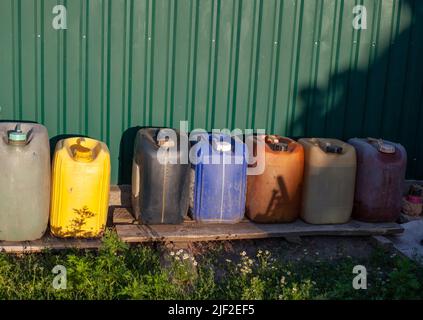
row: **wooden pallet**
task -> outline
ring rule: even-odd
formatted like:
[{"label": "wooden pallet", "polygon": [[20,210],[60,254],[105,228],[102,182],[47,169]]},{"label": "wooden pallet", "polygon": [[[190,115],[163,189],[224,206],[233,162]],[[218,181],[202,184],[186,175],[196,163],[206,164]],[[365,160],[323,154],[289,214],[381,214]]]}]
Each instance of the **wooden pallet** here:
[{"label": "wooden pallet", "polygon": [[399,224],[393,223],[366,223],[352,220],[348,223],[339,225],[314,225],[308,224],[300,220],[287,224],[256,224],[249,221],[245,220],[237,224],[199,224],[193,221],[188,220],[181,225],[138,225],[129,211],[124,208],[117,208],[114,214],[114,221],[119,238],[124,241],[130,243],[137,243],[158,241],[163,242],[184,242],[249,239],[278,238],[295,238],[307,236],[363,236],[386,235],[397,234],[403,232],[403,228]]},{"label": "wooden pallet", "polygon": [[[255,224],[247,220],[241,222],[237,224],[224,225],[220,224],[209,224],[203,225],[190,220],[185,221],[183,225],[155,225],[151,226],[139,225],[127,208],[116,207],[113,212],[113,222],[120,240],[130,243],[136,243],[160,241],[165,242],[184,242],[251,239],[274,238],[279,238],[293,239],[306,236],[362,236],[391,235],[403,232],[403,228],[395,223],[366,223],[355,221],[340,225],[312,225],[299,221],[288,224]],[[54,250],[62,250],[74,248],[79,249],[98,249],[101,244],[101,239],[59,239],[47,234],[44,238],[35,241],[15,242],[0,242],[0,251],[12,253],[31,253],[40,252],[47,249]]]}]

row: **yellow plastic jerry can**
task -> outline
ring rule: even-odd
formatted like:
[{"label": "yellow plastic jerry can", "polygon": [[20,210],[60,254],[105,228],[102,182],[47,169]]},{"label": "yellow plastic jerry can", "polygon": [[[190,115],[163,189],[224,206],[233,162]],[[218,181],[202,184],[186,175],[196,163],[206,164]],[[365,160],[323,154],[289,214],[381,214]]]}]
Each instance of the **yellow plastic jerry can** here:
[{"label": "yellow plastic jerry can", "polygon": [[60,140],[55,149],[52,172],[52,196],[50,220],[51,230],[54,235],[60,237],[69,237],[88,238],[102,236],[107,220],[110,183],[110,155],[107,146],[102,142],[87,138],[77,137]]}]

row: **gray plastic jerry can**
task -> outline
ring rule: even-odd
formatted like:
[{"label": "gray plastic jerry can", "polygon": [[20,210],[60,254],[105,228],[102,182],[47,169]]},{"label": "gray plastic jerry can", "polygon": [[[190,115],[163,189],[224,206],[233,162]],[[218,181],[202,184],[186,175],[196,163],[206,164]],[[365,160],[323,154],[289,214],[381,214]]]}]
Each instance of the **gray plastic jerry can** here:
[{"label": "gray plastic jerry can", "polygon": [[17,123],[5,122],[0,124],[0,240],[7,241],[27,241],[39,239],[43,236],[48,225],[50,196],[50,157],[49,140],[47,130],[44,126],[32,123]]}]

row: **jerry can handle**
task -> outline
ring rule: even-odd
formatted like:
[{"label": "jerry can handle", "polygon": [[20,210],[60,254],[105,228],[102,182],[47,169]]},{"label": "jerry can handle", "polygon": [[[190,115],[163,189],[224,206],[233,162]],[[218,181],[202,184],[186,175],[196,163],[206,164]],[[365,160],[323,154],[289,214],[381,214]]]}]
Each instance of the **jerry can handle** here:
[{"label": "jerry can handle", "polygon": [[343,152],[343,147],[329,142],[325,142],[319,141],[319,146],[325,153],[329,153],[340,154]]},{"label": "jerry can handle", "polygon": [[289,144],[286,142],[281,141],[277,136],[273,135],[270,135],[266,136],[266,142],[273,151],[284,151],[284,152],[288,151]]},{"label": "jerry can handle", "polygon": [[79,137],[76,141],[76,146],[73,150],[73,156],[74,160],[81,162],[90,162],[92,161],[94,157],[93,150],[88,147],[84,146],[86,139],[83,137]]},{"label": "jerry can handle", "polygon": [[165,136],[164,138],[162,137],[156,139],[157,141],[157,145],[160,147],[169,148],[173,148],[175,145],[175,141],[171,140],[169,136]]}]

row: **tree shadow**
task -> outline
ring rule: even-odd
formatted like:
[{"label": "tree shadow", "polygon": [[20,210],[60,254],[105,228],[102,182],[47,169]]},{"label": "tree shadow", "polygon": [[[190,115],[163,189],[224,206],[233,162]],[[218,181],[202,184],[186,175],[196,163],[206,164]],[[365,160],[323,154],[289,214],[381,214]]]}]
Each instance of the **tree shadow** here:
[{"label": "tree shadow", "polygon": [[[409,161],[408,165],[407,176],[419,179],[423,178],[423,166],[418,165],[423,155],[423,147],[418,141],[423,134],[423,124],[420,118],[423,114],[421,110],[423,101],[423,65],[420,61],[423,54],[423,48],[421,38],[423,34],[423,1],[415,0],[403,0],[401,10],[410,10],[410,25],[393,38],[385,49],[377,53],[374,59],[368,66],[360,67],[351,66],[330,75],[326,85],[321,86],[315,85],[305,86],[299,89],[299,100],[303,107],[293,123],[294,128],[302,128],[300,135],[333,137],[344,140],[355,137],[373,137],[382,138],[400,143],[406,147]],[[363,32],[372,32],[371,28],[358,31],[360,39]],[[387,43],[376,43],[377,46],[385,46]],[[371,50],[368,55],[373,55]]]},{"label": "tree shadow", "polygon": [[[79,209],[73,208],[74,216],[70,222],[70,223],[66,228],[60,227],[51,227],[53,234],[59,237],[68,238],[92,238],[101,237],[102,233],[96,235],[93,231],[87,230],[86,226],[89,219],[95,218],[96,213],[92,212],[87,206],[83,206],[83,207]],[[103,225],[100,229],[104,230],[105,226]]]}]

